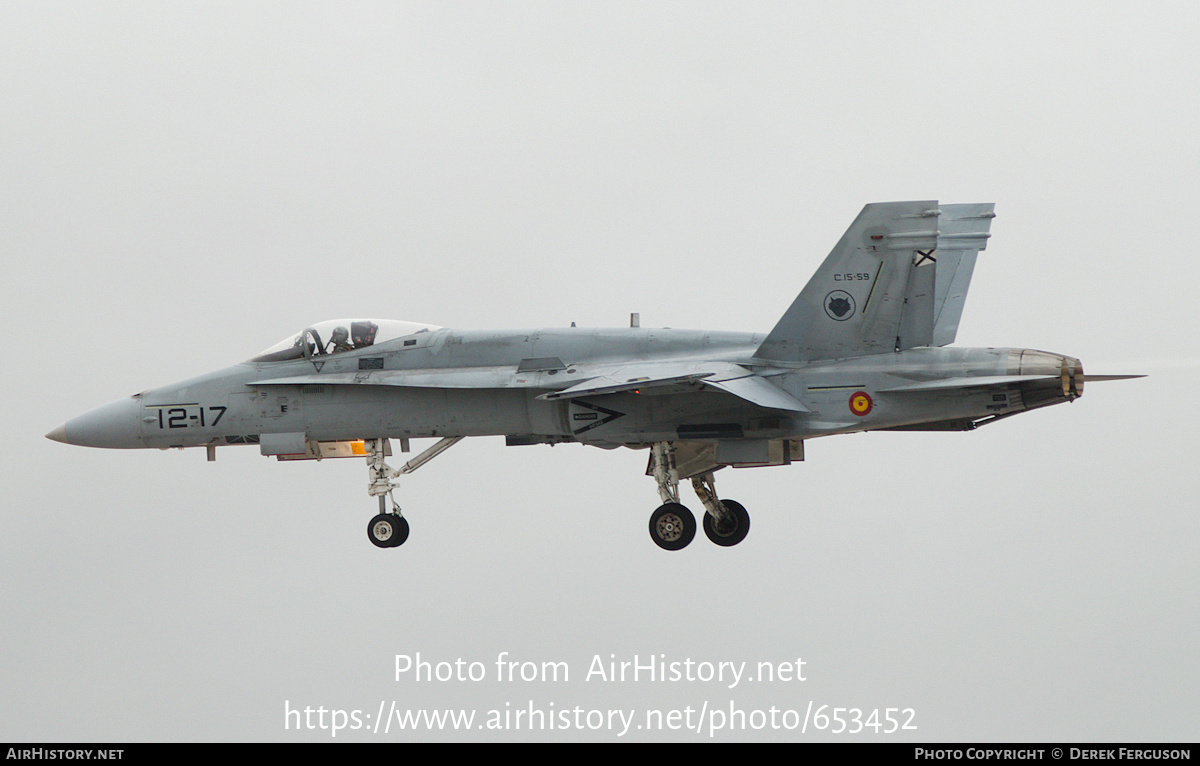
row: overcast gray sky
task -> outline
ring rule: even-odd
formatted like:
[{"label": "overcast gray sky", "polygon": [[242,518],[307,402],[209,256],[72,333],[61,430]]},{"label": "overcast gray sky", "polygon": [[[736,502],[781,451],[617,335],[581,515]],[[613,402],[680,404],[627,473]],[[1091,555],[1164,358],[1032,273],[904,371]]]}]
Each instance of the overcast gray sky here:
[{"label": "overcast gray sky", "polygon": [[[713,740],[1019,741],[1196,740],[1200,701],[1197,475],[1200,342],[1196,315],[1200,65],[1194,50],[1200,13],[1193,2],[817,3],[66,3],[9,1],[0,6],[0,304],[10,348],[3,375],[0,546],[0,740],[330,740],[332,731],[286,728],[285,707],[359,711],[363,728],[338,732],[337,741],[708,739],[714,711],[743,710],[746,728],[714,732]],[[802,465],[718,473],[718,489],[749,508],[754,527],[743,545],[723,550],[702,540],[673,555],[652,545],[645,524],[658,499],[642,453],[571,446],[505,448],[501,439],[468,440],[406,479],[399,496],[413,534],[400,550],[375,550],[364,531],[374,508],[360,461],[278,464],[250,449],[219,452],[96,451],[49,442],[42,435],[71,416],[119,397],[236,362],[316,320],[357,314],[467,328],[626,324],[635,310],[645,326],[768,331],[867,201],[996,202],[993,237],[977,268],[957,344],[1040,348],[1081,357],[1089,373],[1151,372],[1146,380],[1089,385],[1084,399],[966,434],[867,434],[812,441]],[[805,681],[603,681],[587,675],[594,659],[634,660],[804,664]],[[753,713],[821,708],[913,709],[916,730],[887,734],[775,729]],[[475,710],[470,731],[373,732],[380,708]],[[481,682],[395,680],[395,654],[482,664]],[[584,730],[491,731],[477,724],[531,705],[546,712],[583,711]],[[565,662],[568,681],[497,681],[500,653],[517,662]],[[648,711],[708,711],[700,731],[646,729]],[[587,727],[609,709],[636,715],[631,728]]]}]

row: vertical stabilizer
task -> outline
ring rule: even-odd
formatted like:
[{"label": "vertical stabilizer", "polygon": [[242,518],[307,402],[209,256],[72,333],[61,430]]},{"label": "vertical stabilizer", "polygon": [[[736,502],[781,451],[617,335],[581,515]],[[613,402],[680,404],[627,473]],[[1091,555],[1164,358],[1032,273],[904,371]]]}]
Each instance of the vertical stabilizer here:
[{"label": "vertical stabilizer", "polygon": [[758,357],[798,361],[849,357],[888,352],[895,350],[914,250],[931,251],[936,247],[938,211],[936,200],[867,204],[756,352]]},{"label": "vertical stabilizer", "polygon": [[917,346],[944,345],[954,340],[977,252],[984,247],[993,213],[991,204],[939,205],[936,200],[868,204],[861,212],[756,352],[759,358],[800,361],[854,357],[895,351]]},{"label": "vertical stabilizer", "polygon": [[932,338],[928,345],[943,346],[954,342],[961,317],[978,252],[986,248],[991,221],[995,216],[993,203],[943,205],[939,226],[941,233],[938,240],[935,297],[936,314]]}]

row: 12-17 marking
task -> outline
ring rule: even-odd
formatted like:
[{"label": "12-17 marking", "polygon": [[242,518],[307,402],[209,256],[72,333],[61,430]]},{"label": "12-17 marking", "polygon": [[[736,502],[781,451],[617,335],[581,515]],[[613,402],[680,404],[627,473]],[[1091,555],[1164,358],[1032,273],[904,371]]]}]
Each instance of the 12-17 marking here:
[{"label": "12-17 marking", "polygon": [[[160,429],[169,428],[185,428],[193,426],[202,427],[216,426],[227,408],[223,406],[211,406],[205,407],[195,403],[171,405],[155,405],[158,412],[158,424]],[[205,418],[207,409],[209,417]],[[211,417],[214,412],[216,417]],[[211,422],[205,421],[211,418]]]}]

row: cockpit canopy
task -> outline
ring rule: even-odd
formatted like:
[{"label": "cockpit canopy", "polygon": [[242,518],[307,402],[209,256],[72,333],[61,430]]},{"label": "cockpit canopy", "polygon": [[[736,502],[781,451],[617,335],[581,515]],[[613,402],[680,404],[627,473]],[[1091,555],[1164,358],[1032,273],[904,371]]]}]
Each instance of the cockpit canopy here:
[{"label": "cockpit canopy", "polygon": [[437,326],[396,320],[350,319],[339,319],[320,322],[271,346],[253,357],[251,362],[271,362],[334,354],[364,348],[402,337],[441,329]]}]

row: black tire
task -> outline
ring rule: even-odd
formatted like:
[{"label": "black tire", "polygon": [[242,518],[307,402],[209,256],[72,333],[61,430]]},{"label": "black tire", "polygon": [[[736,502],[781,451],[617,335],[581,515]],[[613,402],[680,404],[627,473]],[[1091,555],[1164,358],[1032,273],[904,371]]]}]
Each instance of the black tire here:
[{"label": "black tire", "polygon": [[731,500],[720,501],[733,516],[736,524],[729,530],[722,530],[723,533],[717,532],[712,514],[704,513],[703,528],[706,535],[714,544],[726,547],[736,545],[746,538],[751,524],[747,510],[739,503]]},{"label": "black tire", "polygon": [[694,539],[696,531],[695,518],[689,509],[678,503],[667,503],[656,509],[650,517],[649,530],[652,540],[660,547],[666,550],[678,550],[684,548]]},{"label": "black tire", "polygon": [[409,534],[409,526],[407,520],[395,514],[379,514],[372,518],[368,525],[368,538],[376,547],[385,548],[397,547],[405,542]]}]

